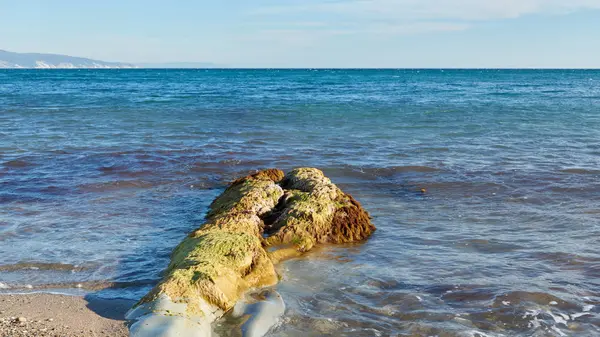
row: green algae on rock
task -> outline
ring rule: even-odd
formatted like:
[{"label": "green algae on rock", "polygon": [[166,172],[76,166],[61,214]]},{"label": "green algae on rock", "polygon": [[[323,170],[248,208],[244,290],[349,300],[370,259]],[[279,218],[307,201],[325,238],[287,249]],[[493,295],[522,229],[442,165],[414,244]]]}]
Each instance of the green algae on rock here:
[{"label": "green algae on rock", "polygon": [[[234,181],[211,205],[204,224],[185,238],[173,251],[170,263],[161,282],[137,304],[148,309],[132,317],[136,321],[141,316],[173,316],[168,307],[177,307],[177,317],[199,321],[203,329],[225,312],[233,308],[248,290],[274,285],[279,280],[274,265],[283,259],[302,254],[320,243],[341,243],[365,240],[375,229],[368,214],[356,200],[343,192],[316,168],[298,168],[285,175],[282,171],[275,169],[265,170]],[[157,333],[150,331],[145,335],[143,326],[136,325],[136,336],[151,336]],[[143,319],[163,322],[165,318],[147,317]],[[179,330],[181,323],[173,324]],[[173,331],[174,335],[182,331]]]},{"label": "green algae on rock", "polygon": [[284,211],[274,222],[272,227],[275,232],[266,240],[268,245],[273,245],[290,243],[295,245],[298,250],[302,252],[309,251],[316,243],[343,243],[359,241],[367,238],[375,229],[370,220],[370,216],[353,197],[343,192],[334,184],[319,170],[312,168],[299,168],[286,175],[282,183],[286,190]]},{"label": "green algae on rock", "polygon": [[262,245],[260,236],[262,225],[261,215],[273,208],[283,194],[283,190],[272,178],[283,177],[283,172],[270,175],[261,172],[236,181],[220,196],[211,204],[206,223],[200,228],[189,235],[175,249],[171,256],[171,261],[162,280],[141,302],[153,301],[159,295],[165,295],[176,302],[184,302],[188,304],[188,313],[203,316],[202,307],[197,304],[205,302],[226,311],[232,308],[243,293],[251,288],[271,285],[277,283],[277,276],[273,265]]}]

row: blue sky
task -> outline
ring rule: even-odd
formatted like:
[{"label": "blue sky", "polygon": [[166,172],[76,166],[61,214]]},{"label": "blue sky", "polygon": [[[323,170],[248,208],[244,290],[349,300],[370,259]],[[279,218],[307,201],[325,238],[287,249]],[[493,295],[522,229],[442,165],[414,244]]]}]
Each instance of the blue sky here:
[{"label": "blue sky", "polygon": [[87,57],[110,61],[141,62],[210,62],[230,66],[253,67],[565,67],[600,68],[600,0],[276,0],[175,0],[171,1],[143,0],[105,0],[101,1],[73,0],[0,0],[0,49],[22,52],[45,52]]}]

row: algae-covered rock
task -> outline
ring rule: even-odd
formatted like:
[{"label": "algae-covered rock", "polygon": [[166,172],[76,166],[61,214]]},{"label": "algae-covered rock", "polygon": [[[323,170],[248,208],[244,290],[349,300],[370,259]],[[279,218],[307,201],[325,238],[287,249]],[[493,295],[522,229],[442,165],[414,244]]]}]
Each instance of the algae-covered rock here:
[{"label": "algae-covered rock", "polygon": [[[189,235],[176,247],[171,256],[171,262],[165,272],[165,277],[141,302],[152,301],[160,295],[165,295],[175,302],[184,302],[188,304],[188,313],[201,316],[205,314],[199,304],[205,302],[226,311],[233,307],[242,294],[250,288],[267,286],[277,283],[277,277],[273,264],[262,246],[261,235],[263,224],[260,216],[272,209],[283,194],[283,190],[274,179],[280,180],[283,175],[282,171],[268,170],[237,180],[220,196],[211,204],[206,223],[200,228]],[[274,172],[269,175],[264,172]]]},{"label": "algae-covered rock", "polygon": [[286,190],[284,210],[271,226],[275,231],[267,240],[268,244],[273,245],[290,243],[295,245],[299,251],[309,251],[316,243],[343,243],[364,240],[376,229],[370,221],[370,216],[353,197],[343,192],[326,177],[320,170],[312,168],[299,168],[286,175],[282,183]]},{"label": "algae-covered rock", "polygon": [[[176,316],[177,321],[171,325],[178,331],[157,334],[155,330],[147,331],[136,322],[135,336],[157,336],[184,335],[182,319],[189,319],[193,328],[210,329],[210,322],[234,307],[236,303],[250,289],[274,285],[278,279],[274,266],[280,260],[306,252],[321,243],[342,243],[364,240],[375,230],[368,214],[354,198],[343,192],[316,168],[299,168],[285,175],[282,171],[274,169],[265,170],[234,181],[211,205],[204,224],[198,229],[189,234],[174,250],[163,280],[137,304],[145,310],[138,309],[132,318],[139,321],[164,322],[164,318],[157,318],[153,316]],[[164,308],[177,307],[177,315]]]}]

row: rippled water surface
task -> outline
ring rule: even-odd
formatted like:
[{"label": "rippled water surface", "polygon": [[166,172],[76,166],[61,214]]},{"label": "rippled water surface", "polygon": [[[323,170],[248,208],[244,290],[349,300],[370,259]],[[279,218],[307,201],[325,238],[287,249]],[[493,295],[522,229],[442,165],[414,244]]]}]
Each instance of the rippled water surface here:
[{"label": "rippled water surface", "polygon": [[354,195],[371,213],[378,232],[365,244],[324,248],[279,266],[283,279],[278,288],[287,305],[286,315],[272,336],[600,336],[600,71],[466,70],[98,70],[51,71],[0,71],[0,287],[7,291],[43,291],[92,292],[95,296],[137,299],[158,281],[172,248],[190,231],[201,224],[209,202],[234,178],[260,168],[318,166],[342,188]]}]

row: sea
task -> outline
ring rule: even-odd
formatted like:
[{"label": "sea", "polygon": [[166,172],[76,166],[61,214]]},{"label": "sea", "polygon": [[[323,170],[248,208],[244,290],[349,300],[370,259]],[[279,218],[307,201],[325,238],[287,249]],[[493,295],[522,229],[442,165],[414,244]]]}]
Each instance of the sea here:
[{"label": "sea", "polygon": [[437,336],[441,337],[552,336],[600,336],[600,70],[320,69],[238,69],[134,70],[0,70],[0,291],[4,293],[36,292],[63,293],[106,299],[137,300],[158,282],[172,250],[189,232],[202,225],[209,204],[233,179],[264,168],[318,167],[341,188],[354,196],[370,213],[378,230],[365,243],[322,247],[277,267],[282,279],[276,288],[286,302],[286,313],[268,336]]}]

